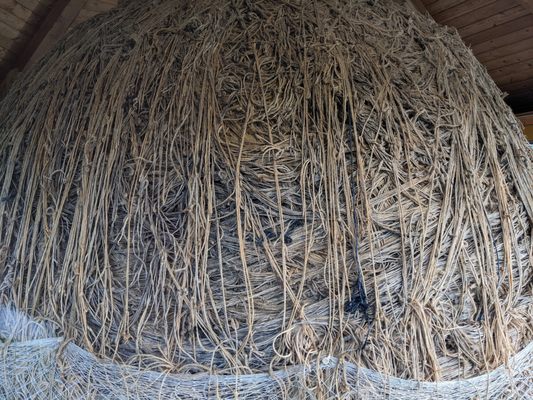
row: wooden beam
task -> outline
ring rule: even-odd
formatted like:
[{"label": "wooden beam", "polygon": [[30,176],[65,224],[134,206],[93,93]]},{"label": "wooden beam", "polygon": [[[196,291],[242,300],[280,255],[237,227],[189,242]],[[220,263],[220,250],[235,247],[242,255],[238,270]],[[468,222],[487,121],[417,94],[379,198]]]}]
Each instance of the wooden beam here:
[{"label": "wooden beam", "polygon": [[[35,44],[33,49],[30,49],[31,53],[26,55],[27,57],[22,68],[24,68],[32,64],[37,61],[49,51],[65,34],[84,6],[87,0],[58,0],[54,5],[52,10],[45,19],[45,24],[50,16],[49,28],[39,36],[37,36],[38,44]],[[62,7],[57,4],[64,3]],[[53,9],[57,7],[57,11]]]},{"label": "wooden beam", "polygon": [[66,32],[71,24],[77,16],[87,0],[56,0],[51,7],[48,13],[42,20],[34,34],[30,36],[26,43],[22,46],[23,50],[18,54],[13,61],[0,70],[0,81],[2,84],[7,76],[13,69],[21,71],[36,61],[49,51],[55,44]]}]

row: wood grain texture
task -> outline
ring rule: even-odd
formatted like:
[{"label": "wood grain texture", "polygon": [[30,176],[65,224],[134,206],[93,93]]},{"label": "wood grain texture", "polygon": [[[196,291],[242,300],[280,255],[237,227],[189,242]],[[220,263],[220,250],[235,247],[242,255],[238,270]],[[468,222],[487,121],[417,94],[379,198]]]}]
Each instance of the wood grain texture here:
[{"label": "wood grain texture", "polygon": [[513,66],[521,68],[524,62],[525,64],[529,60],[533,60],[533,47],[524,50],[508,56],[485,62],[485,65],[491,74],[494,70],[496,72],[504,68],[508,67]]},{"label": "wood grain texture", "polygon": [[30,19],[33,15],[32,11],[14,0],[2,0],[0,3],[0,9],[4,10],[21,19],[26,21]]},{"label": "wood grain texture", "polygon": [[503,81],[506,79],[510,79],[513,77],[521,77],[521,80],[525,80],[529,78],[533,78],[533,57],[528,57],[520,62],[496,68],[489,70],[492,77],[496,80]]},{"label": "wood grain texture", "polygon": [[433,16],[447,9],[455,6],[463,2],[463,0],[446,0],[432,1],[424,0],[424,5],[425,3],[426,8],[430,13]]},{"label": "wood grain texture", "polygon": [[511,93],[517,91],[524,90],[528,90],[533,87],[533,78],[529,79],[528,79],[521,81],[517,81],[513,82],[503,83],[500,84],[500,88],[504,91]]},{"label": "wood grain texture", "polygon": [[459,31],[462,37],[468,42],[470,36],[498,26],[511,21],[521,18],[524,14],[523,8],[520,6],[516,6],[504,10],[486,18],[483,18],[467,25],[459,28]]},{"label": "wood grain texture", "polygon": [[533,0],[518,0],[518,1],[525,9],[531,13],[533,13]]},{"label": "wood grain texture", "polygon": [[533,28],[533,15],[524,15],[524,16],[514,20],[494,27],[470,36],[467,38],[467,42],[473,45],[485,42],[490,40],[494,38],[499,38],[506,35],[516,32],[518,34],[524,30]]},{"label": "wood grain texture", "polygon": [[464,25],[464,21],[471,21],[475,20],[477,14],[473,15],[472,12],[486,9],[490,7],[505,7],[505,4],[502,6],[501,2],[494,0],[472,0],[470,1],[462,2],[441,12],[434,15],[434,18],[440,23],[447,24],[451,24],[454,26],[459,26]]},{"label": "wood grain texture", "polygon": [[533,26],[528,26],[527,28],[523,28],[498,36],[491,37],[486,40],[476,44],[471,44],[472,47],[475,53],[481,53],[497,49],[502,47],[511,45],[524,40],[533,38]]},{"label": "wood grain texture", "polygon": [[[494,78],[501,83],[501,76],[512,64],[521,69],[520,65],[530,59],[533,48],[533,0],[405,0],[420,12],[431,16],[439,23],[456,27],[464,41],[470,46],[481,62],[485,63],[490,73],[495,73]],[[32,63],[52,47],[64,34],[67,30],[102,12],[106,12],[119,5],[117,0],[0,0],[0,46],[6,50],[0,56],[0,69],[7,64],[13,66],[13,58],[17,68],[28,63]],[[75,4],[73,12],[67,12],[64,17],[57,17],[58,26],[52,30],[52,26],[46,22],[50,15],[65,2]],[[511,78],[516,75],[524,78],[525,72],[513,71]],[[0,74],[0,78],[8,72],[4,69]],[[518,82],[505,83],[506,87]],[[48,29],[41,29],[44,24]]]},{"label": "wood grain texture", "polygon": [[28,65],[33,63],[43,56],[46,52],[50,50],[57,41],[65,34],[72,23],[76,18],[81,10],[84,6],[87,0],[58,0],[43,22],[43,23],[32,39],[31,43],[19,66],[21,69]]}]

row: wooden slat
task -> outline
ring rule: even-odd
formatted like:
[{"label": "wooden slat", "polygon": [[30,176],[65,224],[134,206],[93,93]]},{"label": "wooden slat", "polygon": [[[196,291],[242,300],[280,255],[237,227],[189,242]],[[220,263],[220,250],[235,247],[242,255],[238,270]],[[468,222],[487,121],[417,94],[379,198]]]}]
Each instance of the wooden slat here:
[{"label": "wooden slat", "polygon": [[466,26],[459,28],[459,32],[462,37],[468,42],[468,37],[485,30],[490,29],[521,17],[524,16],[524,10],[522,6],[518,6],[510,8],[486,18],[476,21]]},{"label": "wooden slat", "polygon": [[33,15],[37,17],[36,20],[40,21],[44,19],[51,9],[56,2],[61,0],[14,0],[19,4],[24,7],[32,11]]},{"label": "wooden slat", "polygon": [[9,48],[11,48],[13,41],[14,40],[10,39],[3,35],[3,32],[0,31],[0,47]]},{"label": "wooden slat", "polygon": [[6,48],[2,46],[0,46],[0,59],[3,60],[8,59],[14,56],[14,55],[10,50],[9,48]]},{"label": "wooden slat", "polygon": [[457,5],[464,1],[465,0],[440,0],[432,2],[424,1],[426,8],[430,13],[433,16],[447,9]]},{"label": "wooden slat", "polygon": [[533,14],[533,0],[518,0],[521,5],[527,10],[531,13]]},{"label": "wooden slat", "polygon": [[515,83],[522,85],[517,88],[527,88],[525,82],[530,82],[533,78],[533,74],[529,71],[518,71],[518,72],[508,75],[504,77],[497,77],[493,78],[497,85],[502,88],[506,88],[511,94],[514,90],[508,88],[513,88]]},{"label": "wooden slat", "polygon": [[[525,15],[525,16],[484,31],[471,36],[467,38],[467,43],[471,44],[474,49],[478,45],[485,42],[496,41],[509,34],[515,34],[515,38],[511,39],[511,43],[524,39],[526,37],[530,37],[533,27],[533,15]],[[489,49],[477,50],[480,51],[485,51]],[[509,44],[507,42],[503,45]],[[495,47],[500,47],[500,45]]]},{"label": "wooden slat", "polygon": [[[87,0],[55,0],[53,5],[46,16],[41,23],[39,27],[25,44],[23,49],[12,63],[4,64],[0,70],[0,84],[4,81],[12,69],[22,70],[29,64],[35,61],[47,52],[55,42],[64,34]],[[30,4],[27,0],[17,0],[24,2],[25,6],[32,7],[45,6],[47,2]]]},{"label": "wooden slat", "polygon": [[[505,60],[507,57],[511,57],[533,48],[533,38],[526,38],[525,40],[521,40],[517,42],[481,53],[477,53],[476,56],[482,63],[486,64],[492,61],[503,60]],[[506,61],[504,61],[505,65]]]},{"label": "wooden slat", "polygon": [[501,89],[507,92],[511,93],[519,90],[526,89],[533,87],[533,78],[529,79],[526,79],[526,80],[507,83],[503,83],[499,85]]},{"label": "wooden slat", "polygon": [[525,80],[533,77],[533,57],[527,59],[520,63],[508,65],[500,68],[489,70],[490,75],[496,80],[503,82],[507,79],[511,79],[514,77],[518,77],[518,80]]},{"label": "wooden slat", "polygon": [[53,46],[66,32],[85,4],[87,0],[57,0],[44,22],[32,41],[33,46],[30,47],[24,56],[24,60],[19,64],[19,68],[23,68],[28,64],[32,64],[46,54]]},{"label": "wooden slat", "polygon": [[475,8],[471,11],[463,15],[454,18],[450,20],[444,21],[444,23],[450,24],[456,27],[460,30],[464,27],[481,22],[495,15],[506,11],[516,5],[514,3],[499,0],[499,1],[492,2],[489,4],[482,5],[481,7]]},{"label": "wooden slat", "polygon": [[530,41],[524,41],[529,46],[524,49],[513,54],[493,59],[492,60],[483,62],[478,56],[478,58],[487,68],[490,71],[501,69],[501,68],[526,62],[528,60],[533,59],[533,43]]},{"label": "wooden slat", "polygon": [[4,37],[9,38],[7,39],[13,40],[17,38],[19,34],[18,30],[6,24],[2,21],[0,21],[0,31]]},{"label": "wooden slat", "polygon": [[[468,0],[460,3],[452,7],[446,9],[441,12],[435,14],[434,17],[439,23],[450,24],[454,26],[459,26],[456,21],[463,21],[462,25],[465,25],[472,21],[472,17],[476,17],[471,13],[475,11],[479,12],[490,7],[498,6],[499,2],[496,0]],[[496,8],[501,8],[501,3],[500,6]]]},{"label": "wooden slat", "polygon": [[40,1],[38,0],[17,0],[17,4],[18,3],[28,9],[32,10],[32,11],[39,7],[40,3]]},{"label": "wooden slat", "polygon": [[30,20],[33,14],[31,10],[18,3],[14,0],[2,0],[0,3],[0,8],[8,12],[25,21]]},{"label": "wooden slat", "polygon": [[16,16],[3,8],[0,8],[0,22],[2,22],[7,25],[16,30],[19,31],[23,30],[27,22],[23,19],[19,17]]},{"label": "wooden slat", "polygon": [[14,39],[10,39],[5,36],[1,33],[0,34],[0,46],[10,50],[11,51],[17,51],[28,39],[27,33],[21,32],[18,37]]}]

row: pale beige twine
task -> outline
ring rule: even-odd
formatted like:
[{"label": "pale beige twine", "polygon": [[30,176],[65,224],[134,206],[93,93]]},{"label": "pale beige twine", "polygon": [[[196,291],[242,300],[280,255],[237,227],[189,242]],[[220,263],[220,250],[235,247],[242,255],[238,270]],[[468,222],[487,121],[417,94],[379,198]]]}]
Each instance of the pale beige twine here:
[{"label": "pale beige twine", "polygon": [[[54,328],[46,336],[4,343],[0,376],[45,393],[36,370],[48,377],[54,396],[157,398],[156,391],[188,397],[244,397],[335,398],[342,396],[409,398],[463,393],[465,397],[523,397],[530,383],[533,302],[532,281],[533,157],[519,126],[495,84],[454,32],[389,1],[301,0],[163,0],[155,2],[136,1],[75,28],[46,58],[19,79],[0,105],[0,299],[24,314],[52,321]],[[13,359],[27,361],[14,376]],[[505,368],[515,354],[515,370]]]}]

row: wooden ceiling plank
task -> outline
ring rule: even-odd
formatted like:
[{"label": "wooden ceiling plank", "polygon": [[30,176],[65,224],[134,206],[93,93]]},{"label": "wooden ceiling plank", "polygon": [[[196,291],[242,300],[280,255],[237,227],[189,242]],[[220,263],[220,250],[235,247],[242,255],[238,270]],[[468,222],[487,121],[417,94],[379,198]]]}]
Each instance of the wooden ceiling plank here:
[{"label": "wooden ceiling plank", "polygon": [[32,16],[32,10],[28,9],[14,0],[2,0],[0,3],[0,8],[10,13],[23,20],[28,21]]},{"label": "wooden ceiling plank", "polygon": [[475,54],[478,60],[485,64],[493,61],[504,60],[508,57],[511,57],[533,48],[533,36],[532,38],[528,38],[494,49],[484,52]]},{"label": "wooden ceiling plank", "polygon": [[450,23],[454,26],[458,26],[456,21],[461,21],[466,16],[466,20],[472,19],[473,15],[471,14],[475,11],[484,10],[489,7],[493,7],[498,4],[498,0],[472,0],[468,1],[462,2],[452,7],[446,9],[441,12],[433,14],[433,17],[440,23]]},{"label": "wooden ceiling plank", "polygon": [[[25,67],[44,55],[67,30],[70,25],[84,5],[87,0],[56,0],[46,16],[36,31],[27,42],[23,51],[19,54],[11,65],[5,66],[0,73],[0,82],[3,81],[11,69],[23,70]],[[33,6],[25,1],[27,6]]]},{"label": "wooden ceiling plank", "polygon": [[517,43],[523,40],[529,40],[533,39],[533,28],[527,28],[521,30],[497,37],[492,38],[489,40],[476,44],[472,45],[472,47],[475,53],[483,53],[491,51]]},{"label": "wooden ceiling plank", "polygon": [[445,10],[463,2],[463,0],[438,0],[440,1],[430,2],[425,2],[426,7],[428,11],[429,11],[431,15],[436,15],[441,12]]},{"label": "wooden ceiling plank", "polygon": [[519,18],[523,16],[524,14],[523,8],[520,6],[516,6],[503,11],[486,18],[476,21],[468,25],[458,28],[460,34],[466,41],[468,37],[485,30],[490,29],[508,22]]},{"label": "wooden ceiling plank", "polygon": [[525,15],[525,16],[483,31],[463,39],[474,47],[475,45],[511,34],[516,32],[516,38],[515,42],[521,39],[521,35],[532,31],[533,25],[533,15]]},{"label": "wooden ceiling plank", "polygon": [[532,57],[518,63],[505,66],[500,68],[489,70],[490,75],[496,80],[500,79],[504,79],[509,77],[518,75],[523,77],[521,79],[526,79],[533,76],[533,57]]},{"label": "wooden ceiling plank", "polygon": [[7,48],[13,51],[16,51],[12,49],[19,47],[25,43],[28,39],[28,35],[24,32],[20,32],[18,37],[14,39],[8,37],[4,35],[4,32],[2,32],[2,28],[0,26],[0,46]]},{"label": "wooden ceiling plank", "polygon": [[2,57],[0,57],[0,59],[3,59],[7,57],[12,57],[14,55],[10,48],[6,47],[0,45],[0,49],[2,49],[2,53],[3,53]]},{"label": "wooden ceiling plank", "polygon": [[476,8],[472,7],[471,11],[459,16],[443,21],[436,16],[435,18],[439,23],[450,24],[459,29],[471,25],[476,24],[492,17],[497,14],[505,12],[517,5],[503,1],[494,1],[487,4],[481,4]]},{"label": "wooden ceiling plank", "polygon": [[9,48],[11,48],[11,46],[13,42],[13,40],[8,38],[3,35],[3,32],[0,32],[0,47]]},{"label": "wooden ceiling plank", "polygon": [[510,93],[523,89],[527,89],[533,87],[533,78],[525,80],[501,84],[500,87],[502,90]]},{"label": "wooden ceiling plank", "polygon": [[3,8],[0,8],[0,21],[4,22],[7,25],[19,31],[23,30],[26,24],[26,20],[23,19],[17,16]]},{"label": "wooden ceiling plank", "polygon": [[34,62],[41,57],[52,47],[55,42],[61,38],[84,5],[87,0],[58,0],[54,5],[31,41],[28,48],[18,66],[21,70],[28,64]]},{"label": "wooden ceiling plank", "polygon": [[6,24],[2,21],[0,19],[0,32],[2,32],[2,35],[7,38],[11,40],[15,40],[18,36],[19,35],[19,31]]},{"label": "wooden ceiling plank", "polygon": [[40,4],[40,0],[16,0],[18,4],[19,4],[30,10],[34,11]]},{"label": "wooden ceiling plank", "polygon": [[497,71],[502,68],[526,62],[533,59],[533,46],[522,50],[520,50],[515,53],[488,61],[482,62],[487,68],[490,71],[488,72]]},{"label": "wooden ceiling plank", "polygon": [[527,10],[531,13],[533,14],[533,0],[518,0],[519,3]]},{"label": "wooden ceiling plank", "polygon": [[507,87],[507,86],[515,83],[528,81],[533,78],[533,70],[522,69],[524,70],[518,70],[515,72],[510,74],[493,76],[494,81],[501,87]]}]

